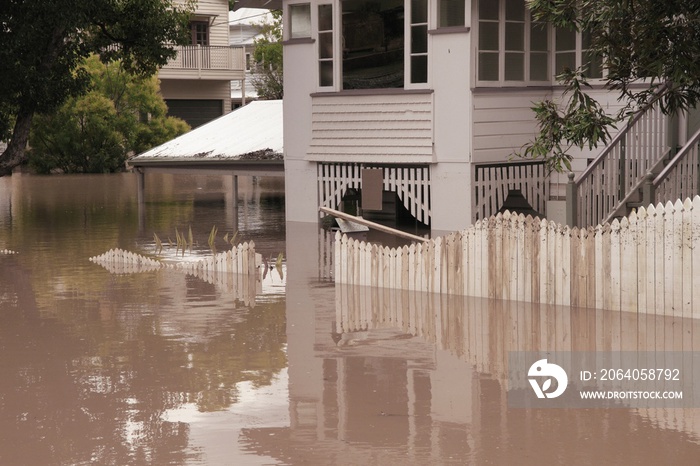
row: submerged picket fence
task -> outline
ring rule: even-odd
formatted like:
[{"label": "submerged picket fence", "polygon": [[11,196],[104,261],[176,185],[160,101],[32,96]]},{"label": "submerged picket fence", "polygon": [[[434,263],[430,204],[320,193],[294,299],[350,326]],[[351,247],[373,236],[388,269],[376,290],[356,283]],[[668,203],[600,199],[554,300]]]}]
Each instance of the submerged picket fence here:
[{"label": "submerged picket fence", "polygon": [[241,243],[230,250],[197,260],[182,260],[172,259],[166,262],[120,249],[112,249],[98,256],[90,257],[90,261],[100,265],[113,274],[128,274],[146,272],[162,269],[172,269],[195,276],[209,283],[215,284],[235,293],[237,298],[242,300],[246,305],[250,303],[254,304],[260,279],[259,267],[262,263],[262,256],[255,252],[255,246],[253,241],[246,243]]},{"label": "submerged picket fence", "polygon": [[195,275],[205,277],[209,274],[226,273],[256,275],[256,270],[262,263],[262,256],[255,252],[255,245],[252,241],[239,244],[230,250],[197,260],[172,260],[167,262],[120,249],[112,249],[98,256],[90,257],[90,261],[101,265],[112,273],[119,274],[145,272],[167,267],[177,269]]},{"label": "submerged picket fence", "polygon": [[545,220],[506,213],[479,221],[465,230],[423,243],[394,249],[357,241],[337,233],[334,250],[334,276],[336,283],[370,286],[550,304],[694,317],[700,317],[700,196],[693,199],[643,208],[620,221],[588,228],[571,228]]}]

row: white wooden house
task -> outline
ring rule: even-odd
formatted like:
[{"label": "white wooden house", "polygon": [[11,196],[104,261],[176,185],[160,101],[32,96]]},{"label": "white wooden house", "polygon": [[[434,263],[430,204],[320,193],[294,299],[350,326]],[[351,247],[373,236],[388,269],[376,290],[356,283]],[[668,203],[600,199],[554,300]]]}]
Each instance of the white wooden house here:
[{"label": "white wooden house", "polygon": [[[460,229],[501,209],[507,196],[520,191],[534,211],[546,216],[564,219],[563,201],[569,180],[565,174],[547,177],[541,164],[510,159],[510,155],[535,136],[536,126],[532,108],[534,101],[557,96],[562,92],[554,77],[565,68],[592,62],[587,53],[587,34],[561,30],[533,21],[523,0],[283,0],[285,81],[284,128],[287,199],[287,217],[289,221],[314,222],[319,218],[318,206],[337,207],[349,190],[362,191],[365,169],[382,169],[383,193],[395,196],[396,203],[435,232]],[[595,210],[593,222],[601,221],[618,211],[618,205],[634,201],[626,195],[639,192],[649,171],[657,194],[663,181],[655,180],[665,166],[657,161],[670,154],[666,149],[682,146],[698,126],[691,117],[679,125],[655,111],[640,117],[634,128],[622,131],[603,159],[595,160],[601,151],[576,154],[572,194],[576,196],[579,216]],[[594,59],[589,72],[595,95],[613,113],[619,106],[616,96],[602,89],[602,68]],[[583,218],[572,223],[586,224]]]},{"label": "white wooden house", "polygon": [[[169,114],[182,118],[194,127],[199,126],[231,111],[231,80],[240,81],[245,79],[245,56],[243,47],[229,47],[228,0],[199,0],[190,22],[191,44],[179,47],[177,56],[162,68],[158,75],[161,82],[161,92],[169,108]],[[184,4],[184,0],[177,1]]]}]

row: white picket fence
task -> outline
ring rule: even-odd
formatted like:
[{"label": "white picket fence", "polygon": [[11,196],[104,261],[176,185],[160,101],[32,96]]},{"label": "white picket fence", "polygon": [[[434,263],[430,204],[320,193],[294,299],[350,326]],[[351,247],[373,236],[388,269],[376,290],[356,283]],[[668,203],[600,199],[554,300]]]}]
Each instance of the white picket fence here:
[{"label": "white picket fence", "polygon": [[549,304],[683,316],[700,317],[700,196],[693,199],[643,208],[621,221],[584,229],[571,228],[548,221],[506,213],[482,220],[465,230],[425,243],[394,249],[357,241],[337,233],[334,254],[335,283],[381,287]]}]

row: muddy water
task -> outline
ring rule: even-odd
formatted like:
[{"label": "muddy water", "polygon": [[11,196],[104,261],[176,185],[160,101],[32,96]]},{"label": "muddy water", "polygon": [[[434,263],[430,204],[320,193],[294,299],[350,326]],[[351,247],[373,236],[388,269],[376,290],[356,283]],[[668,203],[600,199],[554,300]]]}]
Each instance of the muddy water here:
[{"label": "muddy water", "polygon": [[[0,248],[18,252],[0,257],[0,464],[350,464],[700,464],[700,409],[509,409],[505,393],[506,354],[514,350],[668,349],[699,350],[700,326],[697,322],[562,308],[543,308],[482,300],[448,299],[335,288],[330,279],[331,264],[328,243],[315,227],[284,222],[283,189],[270,180],[240,180],[239,212],[233,212],[229,178],[148,176],[144,208],[137,205],[135,179],[129,175],[43,178],[23,175],[0,179]],[[152,254],[155,232],[164,241],[191,227],[196,245],[190,255],[208,255],[207,238],[214,224],[222,235],[237,229],[242,240],[255,240],[258,250],[270,261],[283,251],[288,259],[282,276],[271,271],[247,304],[231,287],[170,271],[115,275],[87,259],[114,247]]]}]

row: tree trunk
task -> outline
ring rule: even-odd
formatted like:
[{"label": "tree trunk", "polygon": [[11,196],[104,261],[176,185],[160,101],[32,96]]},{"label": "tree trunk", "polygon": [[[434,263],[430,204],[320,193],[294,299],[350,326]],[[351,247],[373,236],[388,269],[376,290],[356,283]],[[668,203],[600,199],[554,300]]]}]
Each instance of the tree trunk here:
[{"label": "tree trunk", "polygon": [[17,117],[12,137],[5,151],[0,156],[0,176],[11,175],[14,168],[23,163],[26,159],[25,149],[29,138],[32,120],[33,120],[33,112],[20,111]]}]

